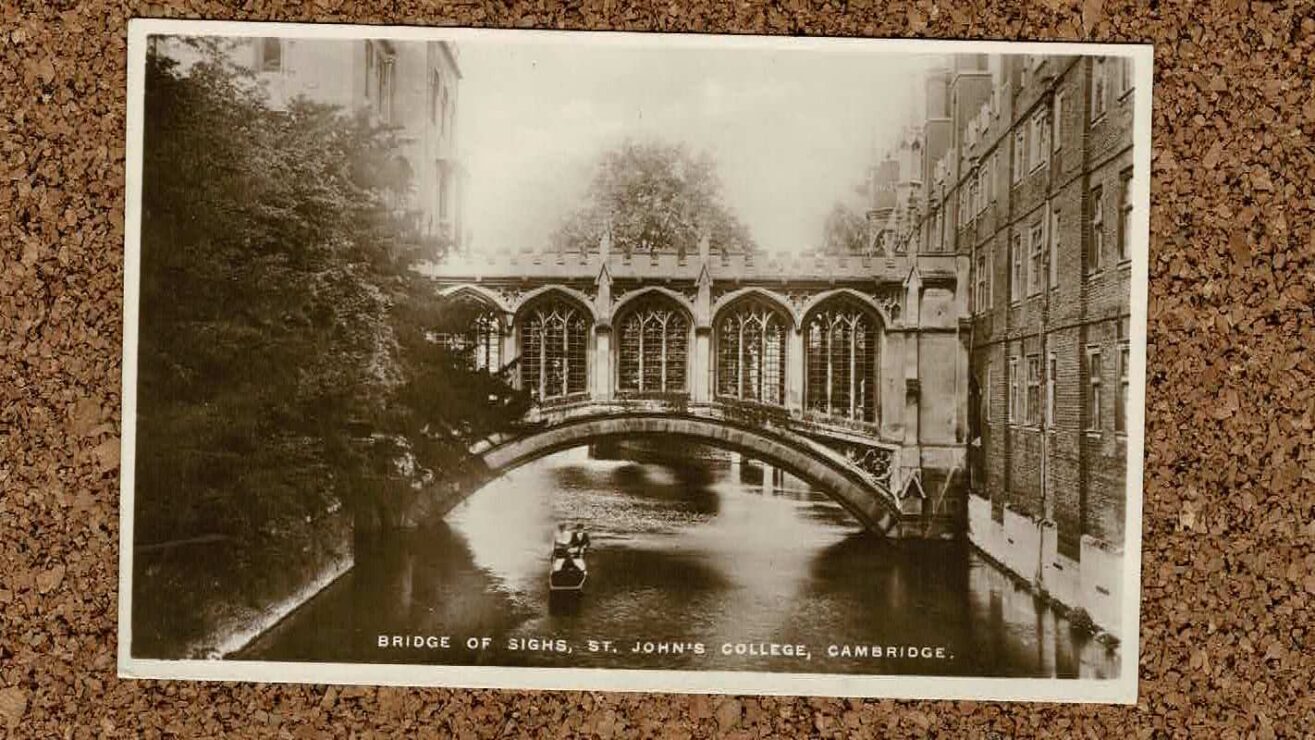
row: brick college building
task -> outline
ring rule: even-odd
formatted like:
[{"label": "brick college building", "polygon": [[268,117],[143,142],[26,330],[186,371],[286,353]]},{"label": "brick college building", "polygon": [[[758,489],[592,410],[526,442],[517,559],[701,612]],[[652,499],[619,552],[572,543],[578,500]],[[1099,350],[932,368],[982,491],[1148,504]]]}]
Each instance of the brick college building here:
[{"label": "brick college building", "polygon": [[1126,433],[1128,392],[1133,140],[1133,61],[1116,57],[963,55],[927,76],[924,121],[910,128],[889,160],[876,168],[873,209],[875,239],[895,242],[897,251],[956,254],[964,299],[959,335],[965,350],[967,395],[962,413],[968,447],[967,518],[969,537],[984,552],[1060,603],[1085,610],[1101,629],[1119,635],[1125,514]]}]

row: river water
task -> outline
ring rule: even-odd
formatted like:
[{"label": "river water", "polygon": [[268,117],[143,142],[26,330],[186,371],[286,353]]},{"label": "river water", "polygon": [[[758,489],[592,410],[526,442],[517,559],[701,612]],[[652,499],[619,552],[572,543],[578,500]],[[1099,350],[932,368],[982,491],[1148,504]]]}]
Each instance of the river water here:
[{"label": "river water", "polygon": [[[528,666],[577,666],[893,674],[1111,678],[1118,673],[1118,651],[1093,640],[962,542],[889,541],[869,535],[832,500],[782,472],[705,448],[690,447],[659,460],[639,453],[599,460],[582,447],[539,460],[491,483],[454,509],[437,529],[397,535],[358,549],[354,568],[237,654],[239,659]],[[558,522],[585,522],[592,539],[585,592],[579,599],[549,599],[547,584],[548,544]]]}]

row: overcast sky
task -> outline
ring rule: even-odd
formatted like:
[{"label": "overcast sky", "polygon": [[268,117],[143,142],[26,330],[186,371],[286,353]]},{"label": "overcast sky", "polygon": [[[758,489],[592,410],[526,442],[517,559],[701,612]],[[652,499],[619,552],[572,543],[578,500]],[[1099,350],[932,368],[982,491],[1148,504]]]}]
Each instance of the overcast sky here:
[{"label": "overcast sky", "polygon": [[559,222],[579,204],[598,154],[627,138],[660,138],[712,154],[718,163],[725,198],[763,249],[787,251],[818,244],[823,217],[837,199],[851,198],[875,150],[883,152],[909,118],[928,58],[871,53],[729,49],[662,49],[660,40],[640,42],[646,46],[510,43],[503,37],[494,42],[464,41],[459,50],[463,74],[458,107],[459,147],[469,172],[465,207],[475,249],[543,247]]}]

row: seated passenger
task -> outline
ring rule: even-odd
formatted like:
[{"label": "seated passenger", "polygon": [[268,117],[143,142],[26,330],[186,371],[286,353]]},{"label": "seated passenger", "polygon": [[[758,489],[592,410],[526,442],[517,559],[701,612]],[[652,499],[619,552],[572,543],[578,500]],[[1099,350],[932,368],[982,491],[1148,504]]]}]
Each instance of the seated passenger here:
[{"label": "seated passenger", "polygon": [[[566,523],[559,523],[554,536],[552,554],[554,561],[570,557],[574,538],[568,529]],[[560,566],[560,563],[554,562],[554,567]]]},{"label": "seated passenger", "polygon": [[570,537],[571,546],[577,551],[579,556],[583,556],[591,543],[588,533],[585,531],[582,523],[577,523]]}]

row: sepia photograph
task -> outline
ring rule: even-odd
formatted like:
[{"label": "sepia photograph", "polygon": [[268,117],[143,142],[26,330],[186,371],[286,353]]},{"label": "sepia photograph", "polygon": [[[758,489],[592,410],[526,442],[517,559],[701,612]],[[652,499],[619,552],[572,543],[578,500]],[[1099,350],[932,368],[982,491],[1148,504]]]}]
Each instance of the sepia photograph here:
[{"label": "sepia photograph", "polygon": [[122,677],[1135,703],[1138,659],[1152,56],[1150,46],[681,35],[136,20],[130,25],[119,669]]}]

